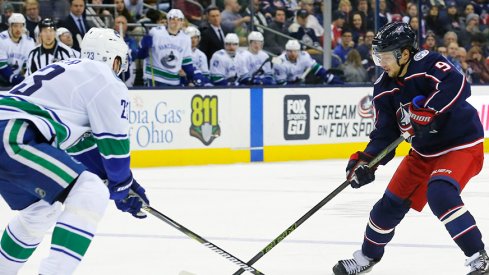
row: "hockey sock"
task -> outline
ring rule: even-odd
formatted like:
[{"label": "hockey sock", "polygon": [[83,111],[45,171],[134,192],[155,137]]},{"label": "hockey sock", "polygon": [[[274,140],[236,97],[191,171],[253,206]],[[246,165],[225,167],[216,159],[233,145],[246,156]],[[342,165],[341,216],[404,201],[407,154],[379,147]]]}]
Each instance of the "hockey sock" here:
[{"label": "hockey sock", "polygon": [[40,274],[48,275],[55,274],[72,274],[85,254],[94,236],[97,225],[102,217],[108,202],[109,195],[108,190],[99,178],[93,174],[88,172],[83,172],[79,177],[65,201],[65,208],[58,219],[52,235],[51,246],[51,250],[49,256],[41,262]]},{"label": "hockey sock", "polygon": [[437,180],[429,183],[427,195],[429,205],[432,211],[445,226],[452,238],[462,250],[466,256],[470,257],[475,253],[485,248],[482,240],[482,236],[480,231],[477,226],[474,218],[466,208],[455,186],[446,181],[441,180]]},{"label": "hockey sock", "polygon": [[47,230],[52,227],[61,212],[61,203],[55,203],[52,205],[44,201],[39,201],[20,211],[18,215],[12,219],[4,231],[0,244],[0,274],[4,275],[17,274],[18,271],[32,254],[42,240]]},{"label": "hockey sock", "polygon": [[409,210],[409,204],[395,201],[384,194],[382,198],[376,203],[370,213],[369,221],[366,230],[362,247],[362,252],[368,257],[374,260],[380,260],[384,253],[384,249],[386,244],[391,241],[394,235],[395,226],[399,224]]}]

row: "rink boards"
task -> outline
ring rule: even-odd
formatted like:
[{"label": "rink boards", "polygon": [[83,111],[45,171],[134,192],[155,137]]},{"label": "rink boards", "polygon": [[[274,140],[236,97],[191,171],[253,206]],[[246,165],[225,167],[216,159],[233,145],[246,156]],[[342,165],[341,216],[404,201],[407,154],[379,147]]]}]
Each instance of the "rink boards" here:
[{"label": "rink boards", "polygon": [[[169,90],[130,90],[129,116],[132,158],[133,167],[214,164],[245,162],[304,160],[336,158],[346,158],[353,152],[364,148],[368,140],[368,134],[373,128],[373,111],[371,103],[372,87],[283,87],[279,88],[191,89]],[[489,90],[483,86],[474,86],[472,96],[469,101],[477,108],[487,136],[489,132]],[[406,154],[410,145],[404,142],[397,150],[398,155]]]}]

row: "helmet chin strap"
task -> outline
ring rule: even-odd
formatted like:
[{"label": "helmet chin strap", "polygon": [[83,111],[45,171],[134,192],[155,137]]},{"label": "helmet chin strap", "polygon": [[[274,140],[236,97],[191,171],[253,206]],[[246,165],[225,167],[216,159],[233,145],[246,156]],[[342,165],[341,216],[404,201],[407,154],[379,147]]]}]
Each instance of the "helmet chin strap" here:
[{"label": "helmet chin strap", "polygon": [[[400,50],[395,50],[399,52],[396,53],[396,60],[397,64],[400,68],[398,74],[397,72],[396,78],[398,78],[401,73],[402,73],[405,67],[409,62],[409,59],[406,63],[401,65],[400,62],[400,60],[402,56],[402,51]],[[411,53],[410,54],[411,56]]]}]

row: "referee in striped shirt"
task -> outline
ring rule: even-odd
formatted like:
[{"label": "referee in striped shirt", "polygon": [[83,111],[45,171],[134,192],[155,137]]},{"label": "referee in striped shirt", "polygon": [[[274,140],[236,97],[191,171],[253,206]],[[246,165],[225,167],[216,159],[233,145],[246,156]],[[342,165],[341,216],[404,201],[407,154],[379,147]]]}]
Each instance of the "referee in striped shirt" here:
[{"label": "referee in striped shirt", "polygon": [[34,48],[29,54],[27,62],[27,76],[46,66],[61,60],[80,57],[80,53],[64,44],[56,40],[56,26],[54,22],[51,18],[45,18],[38,23],[39,28],[41,44]]}]

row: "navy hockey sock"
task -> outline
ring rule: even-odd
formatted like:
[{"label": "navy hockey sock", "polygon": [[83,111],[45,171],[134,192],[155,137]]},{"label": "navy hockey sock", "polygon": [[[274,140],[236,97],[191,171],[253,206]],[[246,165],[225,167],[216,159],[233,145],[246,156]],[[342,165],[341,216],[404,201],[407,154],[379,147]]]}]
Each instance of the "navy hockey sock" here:
[{"label": "navy hockey sock", "polygon": [[481,233],[477,226],[474,218],[466,208],[456,188],[449,182],[441,180],[436,180],[429,184],[427,195],[429,205],[432,211],[445,226],[452,238],[462,250],[465,255],[469,257],[480,250],[484,249],[484,245]]},{"label": "navy hockey sock", "polygon": [[384,253],[385,246],[393,237],[395,228],[401,221],[410,208],[408,203],[400,203],[395,201],[384,194],[382,198],[376,203],[370,213],[369,221],[366,230],[362,247],[362,251],[366,256],[375,260],[380,260]]}]

